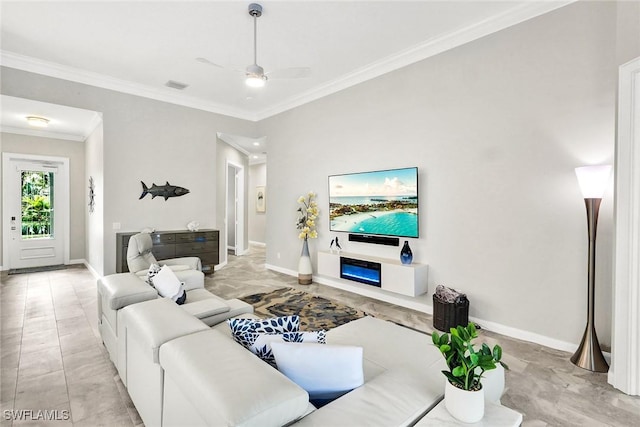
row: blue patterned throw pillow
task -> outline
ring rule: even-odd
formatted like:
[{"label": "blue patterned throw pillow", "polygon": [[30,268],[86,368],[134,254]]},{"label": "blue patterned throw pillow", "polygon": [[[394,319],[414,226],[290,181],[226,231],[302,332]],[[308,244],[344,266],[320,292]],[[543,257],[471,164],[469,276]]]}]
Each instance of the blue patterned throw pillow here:
[{"label": "blue patterned throw pillow", "polygon": [[324,344],[326,341],[326,331],[324,330],[313,332],[303,332],[299,331],[300,325],[300,319],[298,315],[293,315],[263,319],[228,319],[227,323],[229,324],[234,340],[276,368],[275,360],[270,345],[271,342],[307,342],[320,343]]},{"label": "blue patterned throw pillow", "polygon": [[276,333],[295,332],[299,331],[300,323],[300,318],[296,315],[286,316],[265,319],[230,319],[227,321],[230,327],[232,335],[235,341],[248,348],[251,345],[245,335],[249,333]]}]

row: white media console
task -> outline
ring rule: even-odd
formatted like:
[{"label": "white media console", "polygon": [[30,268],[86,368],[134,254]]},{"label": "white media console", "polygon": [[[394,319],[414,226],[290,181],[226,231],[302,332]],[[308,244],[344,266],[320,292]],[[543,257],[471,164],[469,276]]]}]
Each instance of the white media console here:
[{"label": "white media console", "polygon": [[411,297],[419,296],[427,293],[428,265],[416,263],[408,264],[403,264],[398,260],[394,260],[386,258],[381,258],[372,256],[334,251],[318,251],[318,274],[330,278],[335,282],[350,285],[357,283],[352,280],[341,278],[341,257],[380,264],[380,287],[368,285],[361,285],[373,289],[379,289]]}]

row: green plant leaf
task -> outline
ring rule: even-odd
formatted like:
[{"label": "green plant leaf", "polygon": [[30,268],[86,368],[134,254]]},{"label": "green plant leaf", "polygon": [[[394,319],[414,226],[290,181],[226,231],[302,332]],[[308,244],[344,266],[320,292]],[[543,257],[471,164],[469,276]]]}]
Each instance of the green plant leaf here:
[{"label": "green plant leaf", "polygon": [[482,354],[489,355],[491,355],[491,350],[489,346],[485,343],[482,343],[481,350]]},{"label": "green plant leaf", "polygon": [[480,358],[479,357],[476,353],[472,353],[471,355],[470,353],[470,358],[472,365],[473,366],[477,366],[479,362]]},{"label": "green plant leaf", "polygon": [[439,347],[441,352],[443,353],[447,353],[447,352],[451,351],[451,347],[447,344],[444,344]]},{"label": "green plant leaf", "polygon": [[495,345],[493,349],[493,357],[498,363],[502,357],[502,349],[499,345]]},{"label": "green plant leaf", "polygon": [[473,322],[469,322],[467,329],[469,333],[471,338],[476,338],[477,336],[477,331],[474,323]]},{"label": "green plant leaf", "polygon": [[435,346],[439,346],[440,344],[440,339],[438,334],[435,330],[432,334],[432,341]]},{"label": "green plant leaf", "polygon": [[448,344],[449,342],[449,338],[448,334],[444,333],[446,334],[442,334],[441,338],[440,336],[439,344],[441,345]]},{"label": "green plant leaf", "polygon": [[451,339],[451,343],[453,348],[457,350],[462,350],[464,353],[465,347],[465,345],[463,341],[459,336],[455,335],[452,334]]},{"label": "green plant leaf", "polygon": [[460,336],[459,332],[457,328],[451,328],[450,331],[452,338],[453,336],[458,337]]},{"label": "green plant leaf", "polygon": [[453,376],[458,377],[464,377],[465,375],[465,370],[463,366],[456,366],[451,372]]}]

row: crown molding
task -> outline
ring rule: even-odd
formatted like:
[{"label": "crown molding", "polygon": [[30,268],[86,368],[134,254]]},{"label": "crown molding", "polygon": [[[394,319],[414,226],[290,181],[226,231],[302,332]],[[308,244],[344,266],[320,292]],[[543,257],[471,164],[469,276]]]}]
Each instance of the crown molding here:
[{"label": "crown molding", "polygon": [[157,88],[30,57],[7,51],[0,50],[0,63],[4,66],[30,72],[148,98],[251,121],[259,121],[326,96],[417,62],[485,36],[573,3],[578,0],[551,0],[522,3],[503,13],[474,24],[429,40],[373,63],[260,111],[254,112],[208,101],[182,94],[173,93]]},{"label": "crown molding", "polygon": [[248,111],[208,101],[182,94],[175,94],[161,88],[157,88],[116,78],[101,74],[59,64],[27,56],[4,50],[0,50],[0,62],[3,66],[88,85],[174,104],[247,120],[256,121],[255,115]]},{"label": "crown molding", "polygon": [[477,23],[426,41],[370,64],[342,77],[335,79],[295,97],[258,112],[256,120],[261,120],[321,98],[412,64],[480,38],[573,3],[578,0],[552,0],[548,1],[526,3],[518,5],[510,10]]},{"label": "crown molding", "polygon": [[41,137],[65,140],[71,141],[84,142],[87,136],[66,133],[54,132],[45,130],[41,130],[31,129],[9,126],[0,126],[0,132],[5,133],[17,134],[31,136]]}]

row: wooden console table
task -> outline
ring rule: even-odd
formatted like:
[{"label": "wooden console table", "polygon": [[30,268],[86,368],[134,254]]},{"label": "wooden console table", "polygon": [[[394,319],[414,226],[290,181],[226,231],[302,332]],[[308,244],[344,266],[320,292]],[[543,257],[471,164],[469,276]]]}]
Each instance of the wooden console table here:
[{"label": "wooden console table", "polygon": [[[219,264],[219,231],[211,229],[205,229],[194,232],[186,230],[162,231],[154,231],[151,235],[153,244],[152,253],[158,261],[165,259],[191,256],[200,257],[202,264],[202,271],[206,274],[213,274],[215,265]],[[126,258],[129,238],[139,232],[123,232],[116,234],[116,273],[129,272]]]}]

